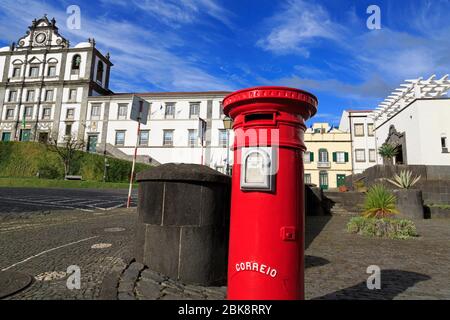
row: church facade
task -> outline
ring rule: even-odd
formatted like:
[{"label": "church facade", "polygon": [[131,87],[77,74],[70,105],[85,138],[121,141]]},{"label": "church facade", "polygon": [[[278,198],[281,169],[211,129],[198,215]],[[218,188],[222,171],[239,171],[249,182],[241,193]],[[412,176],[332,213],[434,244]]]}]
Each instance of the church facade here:
[{"label": "church facade", "polygon": [[0,133],[2,140],[23,141],[43,141],[56,134],[63,132],[69,135],[77,135],[83,137],[86,130],[85,125],[89,96],[113,94],[109,89],[109,76],[112,65],[108,55],[104,56],[95,48],[95,41],[91,39],[85,43],[81,43],[71,48],[68,40],[60,35],[54,19],[50,21],[47,17],[33,21],[25,36],[9,47],[0,49]]}]

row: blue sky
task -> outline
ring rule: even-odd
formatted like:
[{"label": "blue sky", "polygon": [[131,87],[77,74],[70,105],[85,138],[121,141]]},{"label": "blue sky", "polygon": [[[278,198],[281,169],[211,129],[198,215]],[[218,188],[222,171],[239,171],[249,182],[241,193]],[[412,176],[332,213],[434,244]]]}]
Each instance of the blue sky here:
[{"label": "blue sky", "polygon": [[[110,89],[120,92],[233,90],[260,85],[285,85],[308,90],[317,95],[321,104],[315,121],[328,121],[336,125],[343,109],[372,109],[405,79],[443,75],[449,72],[450,60],[450,18],[450,0],[407,0],[403,1],[327,0],[312,1],[306,0],[128,0],[71,1],[60,0],[48,1],[1,0],[0,5],[0,46],[5,46],[21,37],[34,18],[40,17],[45,13],[56,18],[61,32],[74,45],[91,37],[96,38],[98,48],[104,53],[110,52],[114,65]],[[366,27],[367,7],[374,4],[381,8],[381,30],[370,30]],[[66,27],[67,9],[71,4],[81,7],[81,30],[70,30]]]}]

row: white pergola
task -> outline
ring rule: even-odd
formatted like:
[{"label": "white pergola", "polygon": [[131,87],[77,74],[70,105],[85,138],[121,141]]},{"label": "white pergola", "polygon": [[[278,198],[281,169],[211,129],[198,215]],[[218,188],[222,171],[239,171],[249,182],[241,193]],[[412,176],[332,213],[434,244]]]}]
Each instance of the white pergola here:
[{"label": "white pergola", "polygon": [[406,80],[405,83],[400,85],[400,87],[393,91],[373,112],[370,116],[375,121],[385,121],[412,102],[416,99],[437,98],[445,96],[450,89],[450,84],[449,75],[446,75],[440,79],[437,79],[435,74],[425,81],[423,77],[411,80]]}]

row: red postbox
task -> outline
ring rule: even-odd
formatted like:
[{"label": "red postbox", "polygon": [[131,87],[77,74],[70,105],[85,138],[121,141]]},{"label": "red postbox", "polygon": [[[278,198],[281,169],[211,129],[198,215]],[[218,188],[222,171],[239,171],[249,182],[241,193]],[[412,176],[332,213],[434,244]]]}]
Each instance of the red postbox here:
[{"label": "red postbox", "polygon": [[303,140],[306,127],[304,122],[317,112],[318,100],[314,95],[301,90],[283,87],[256,87],[235,92],[224,99],[224,113],[233,119],[235,132],[230,233],[228,277],[228,300],[291,300],[304,299],[304,183],[303,154],[306,149]]}]

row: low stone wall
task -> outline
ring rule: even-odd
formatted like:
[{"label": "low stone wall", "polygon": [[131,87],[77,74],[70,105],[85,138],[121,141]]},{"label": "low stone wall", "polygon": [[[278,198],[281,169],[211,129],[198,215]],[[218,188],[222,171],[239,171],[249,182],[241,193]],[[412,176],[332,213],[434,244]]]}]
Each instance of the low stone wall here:
[{"label": "low stone wall", "polygon": [[390,178],[404,170],[407,170],[413,172],[413,176],[421,175],[421,179],[414,189],[422,190],[423,195],[423,199],[426,204],[450,204],[450,166],[434,166],[412,165],[400,165],[396,166],[390,165],[376,165],[366,170],[361,174],[348,176],[346,179],[346,185],[349,190],[354,190],[355,182],[362,181],[367,188],[377,183],[380,183],[391,189],[395,189],[395,187],[385,179]]},{"label": "low stone wall", "polygon": [[450,209],[445,209],[437,207],[430,207],[426,206],[425,209],[426,212],[428,217],[435,218],[444,218],[449,219],[450,217]]}]

